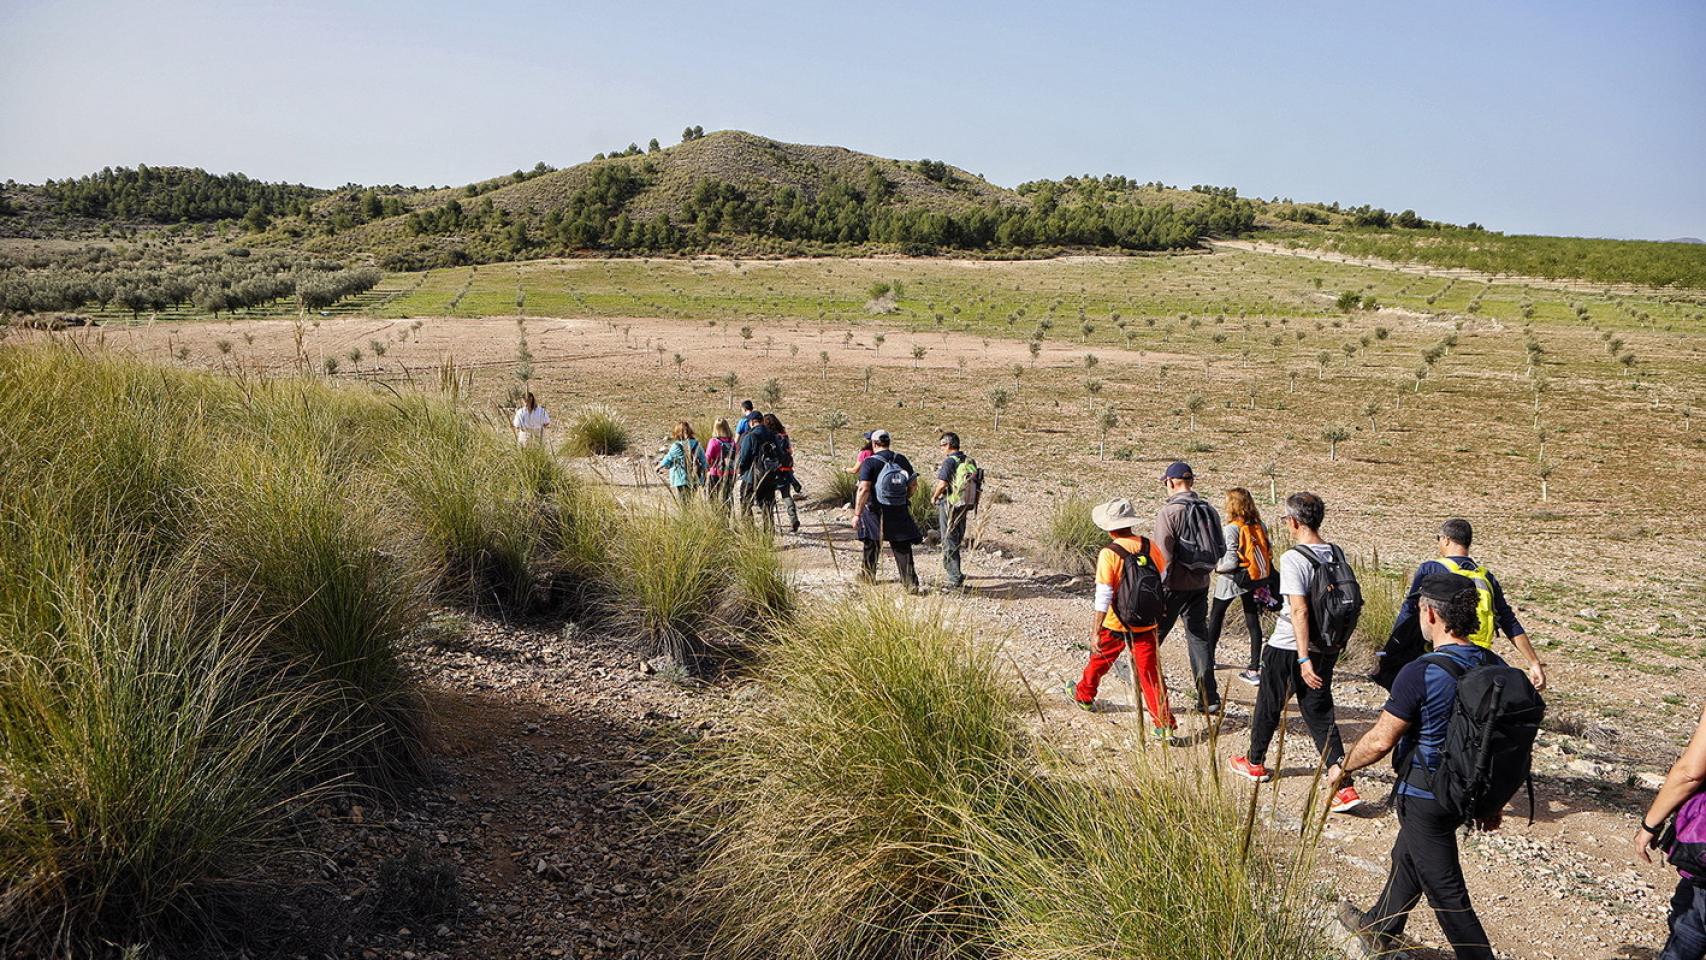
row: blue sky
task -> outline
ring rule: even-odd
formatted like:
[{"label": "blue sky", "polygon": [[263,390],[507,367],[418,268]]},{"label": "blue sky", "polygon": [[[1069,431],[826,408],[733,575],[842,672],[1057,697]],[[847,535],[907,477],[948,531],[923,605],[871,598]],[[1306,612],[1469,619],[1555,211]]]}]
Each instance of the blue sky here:
[{"label": "blue sky", "polygon": [[122,164],[180,164],[308,183],[465,183],[544,160],[561,167],[630,141],[674,143],[684,125],[744,129],[789,141],[836,144],[897,158],[942,158],[1004,184],[1077,173],[1119,172],[1140,180],[1237,185],[1244,194],[1373,204],[1510,231],[1637,237],[1706,236],[1706,2],[1596,3],[1004,3],[627,3],[243,2],[59,2],[0,0],[0,177],[35,182]]}]

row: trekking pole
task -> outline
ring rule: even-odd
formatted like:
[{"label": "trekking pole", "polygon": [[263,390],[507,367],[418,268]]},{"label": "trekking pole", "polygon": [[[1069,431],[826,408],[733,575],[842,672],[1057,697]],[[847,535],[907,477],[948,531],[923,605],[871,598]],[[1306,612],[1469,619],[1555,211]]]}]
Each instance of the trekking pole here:
[{"label": "trekking pole", "polygon": [[1276,784],[1272,794],[1273,798],[1270,811],[1270,820],[1277,819],[1277,807],[1280,792],[1277,785],[1278,774],[1283,768],[1284,749],[1288,724],[1288,718],[1290,703],[1290,692],[1288,688],[1284,693],[1285,698],[1282,702],[1282,711],[1279,719],[1278,736],[1276,747],[1273,774]]},{"label": "trekking pole", "polygon": [[827,521],[820,516],[820,524],[823,529],[826,544],[838,579],[842,574],[834,541],[833,532]]}]

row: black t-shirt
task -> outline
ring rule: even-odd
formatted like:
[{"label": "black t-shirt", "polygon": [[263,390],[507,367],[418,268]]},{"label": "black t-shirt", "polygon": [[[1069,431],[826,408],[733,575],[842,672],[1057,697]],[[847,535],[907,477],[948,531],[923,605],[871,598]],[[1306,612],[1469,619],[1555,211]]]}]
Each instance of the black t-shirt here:
[{"label": "black t-shirt", "polygon": [[944,459],[936,474],[936,479],[947,483],[951,486],[959,465],[965,460],[967,455],[962,451],[954,451]]},{"label": "black t-shirt", "polygon": [[[876,451],[859,467],[858,482],[869,482],[874,485],[887,462],[892,461],[909,474],[916,474],[908,458],[892,451]],[[875,495],[873,490],[872,502],[875,503]]]}]

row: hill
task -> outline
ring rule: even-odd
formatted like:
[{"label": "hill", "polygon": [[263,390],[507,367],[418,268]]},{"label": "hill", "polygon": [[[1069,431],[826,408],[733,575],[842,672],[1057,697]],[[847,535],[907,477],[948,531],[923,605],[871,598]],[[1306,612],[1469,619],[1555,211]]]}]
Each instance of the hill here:
[{"label": "hill", "polygon": [[[17,290],[17,268],[65,256],[88,260],[75,244],[142,240],[150,258],[179,263],[233,248],[265,248],[334,265],[371,264],[395,271],[561,256],[674,253],[769,256],[959,253],[987,257],[1040,257],[1072,250],[1159,251],[1195,248],[1205,238],[1260,234],[1282,243],[1429,267],[1468,268],[1491,274],[1706,289],[1706,244],[1504,235],[1472,223],[1462,227],[1371,206],[1240,197],[1235,187],[1197,185],[1184,189],[1118,175],[1074,176],[1003,187],[940,160],[893,160],[840,147],[791,144],[732,129],[705,134],[693,128],[674,146],[627,147],[560,170],[545,163],[460,187],[359,186],[323,189],[182,168],[119,168],[69,180],[0,187],[0,253],[24,258],[0,264]],[[45,302],[33,289],[23,301]]]}]

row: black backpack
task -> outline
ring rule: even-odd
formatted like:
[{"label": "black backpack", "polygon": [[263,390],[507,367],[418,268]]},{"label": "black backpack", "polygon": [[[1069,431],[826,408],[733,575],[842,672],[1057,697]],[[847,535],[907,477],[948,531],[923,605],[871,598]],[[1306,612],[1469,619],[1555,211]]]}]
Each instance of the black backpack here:
[{"label": "black backpack", "polygon": [[1359,620],[1364,602],[1354,571],[1337,545],[1331,545],[1331,559],[1324,561],[1312,550],[1301,545],[1292,549],[1302,553],[1314,568],[1307,595],[1310,649],[1330,652],[1340,652],[1347,646]]},{"label": "black backpack", "polygon": [[1184,510],[1175,533],[1176,539],[1169,557],[1169,566],[1194,573],[1206,575],[1215,569],[1226,550],[1224,535],[1217,513],[1205,500],[1192,499],[1184,502]]},{"label": "black backpack", "polygon": [[1369,675],[1369,680],[1389,691],[1401,669],[1424,654],[1426,645],[1420,631],[1420,616],[1412,616],[1402,623],[1395,626],[1384,647],[1377,655],[1375,671]]},{"label": "black backpack", "polygon": [[1122,571],[1113,600],[1113,613],[1128,628],[1148,627],[1158,623],[1165,611],[1165,600],[1161,576],[1152,558],[1149,541],[1143,537],[1141,553],[1133,554],[1117,543],[1110,543],[1108,548],[1122,559]]},{"label": "black backpack", "polygon": [[1545,702],[1524,671],[1489,658],[1469,669],[1447,655],[1430,654],[1420,659],[1444,668],[1456,681],[1456,697],[1440,752],[1439,766],[1431,772],[1416,766],[1417,749],[1411,753],[1405,776],[1411,783],[1431,790],[1442,809],[1464,821],[1489,817],[1499,813],[1524,783],[1528,787],[1531,823],[1534,803],[1531,770],[1533,745],[1545,714]]}]

